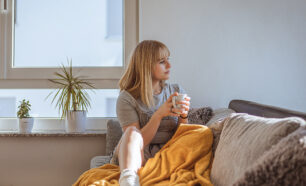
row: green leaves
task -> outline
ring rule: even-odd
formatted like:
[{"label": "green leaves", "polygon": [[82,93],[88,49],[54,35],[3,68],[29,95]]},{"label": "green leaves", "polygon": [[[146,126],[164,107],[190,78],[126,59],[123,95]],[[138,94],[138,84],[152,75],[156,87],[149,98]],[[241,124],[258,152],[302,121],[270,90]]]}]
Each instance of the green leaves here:
[{"label": "green leaves", "polygon": [[28,118],[30,117],[29,112],[31,109],[30,110],[31,105],[28,100],[27,102],[24,98],[21,102],[20,100],[20,105],[18,107],[19,111],[18,109],[17,116],[19,118]]},{"label": "green leaves", "polygon": [[49,81],[60,86],[61,88],[57,90],[50,93],[47,97],[48,98],[52,93],[56,92],[52,100],[52,104],[57,99],[56,103],[56,107],[58,108],[62,118],[64,118],[67,114],[69,110],[77,111],[78,110],[84,110],[88,111],[88,108],[90,108],[90,100],[89,95],[85,90],[84,88],[87,87],[92,88],[91,90],[96,88],[92,85],[92,83],[86,81],[83,76],[75,76],[73,75],[72,66],[72,60],[68,61],[68,63],[69,67],[65,67],[62,63],[61,72],[62,73],[55,72],[54,74],[59,78],[55,79],[49,79]]}]

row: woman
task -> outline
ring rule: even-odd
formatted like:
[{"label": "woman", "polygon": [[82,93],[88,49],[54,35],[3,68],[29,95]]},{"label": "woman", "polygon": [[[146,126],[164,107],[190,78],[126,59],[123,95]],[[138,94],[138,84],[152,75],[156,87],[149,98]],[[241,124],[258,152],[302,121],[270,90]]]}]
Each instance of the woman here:
[{"label": "woman", "polygon": [[117,101],[117,116],[124,132],[116,148],[111,162],[118,164],[118,159],[121,172],[119,181],[120,185],[139,185],[139,179],[137,173],[138,169],[145,164],[148,159],[154,156],[173,135],[179,123],[189,123],[187,118],[190,102],[190,98],[186,96],[185,100],[178,103],[182,105],[181,109],[174,109],[172,103],[172,97],[185,92],[178,84],[168,84],[164,82],[169,79],[171,65],[169,59],[170,52],[166,46],[161,42],[150,40],[145,40],[138,44],[134,51],[127,69],[119,83],[120,89],[120,94]]}]

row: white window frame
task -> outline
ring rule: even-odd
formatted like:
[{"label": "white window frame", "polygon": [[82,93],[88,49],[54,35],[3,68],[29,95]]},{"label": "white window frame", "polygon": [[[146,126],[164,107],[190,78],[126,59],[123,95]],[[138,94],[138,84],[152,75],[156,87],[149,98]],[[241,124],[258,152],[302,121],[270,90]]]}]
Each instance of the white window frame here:
[{"label": "white window frame", "polygon": [[[20,68],[12,67],[13,41],[13,31],[12,27],[14,16],[14,4],[15,0],[0,0],[0,41],[0,89],[11,88],[33,89],[38,88],[58,88],[47,80],[54,77],[54,72],[59,71],[59,68]],[[79,72],[79,75],[87,76],[87,78],[90,82],[94,83],[96,88],[103,89],[111,89],[118,88],[118,82],[124,71],[128,62],[129,55],[138,42],[139,36],[139,30],[138,19],[139,15],[138,8],[139,0],[123,0],[123,8],[124,6],[123,15],[123,44],[124,42],[123,53],[124,58],[122,67],[74,67],[74,71]],[[3,6],[6,2],[7,10],[4,10]]]}]

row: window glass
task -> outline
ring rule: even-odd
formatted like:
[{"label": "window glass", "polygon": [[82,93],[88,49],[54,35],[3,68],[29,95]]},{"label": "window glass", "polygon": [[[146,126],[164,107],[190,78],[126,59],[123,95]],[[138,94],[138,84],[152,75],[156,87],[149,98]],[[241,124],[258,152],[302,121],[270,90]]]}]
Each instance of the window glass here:
[{"label": "window glass", "polygon": [[[25,99],[30,101],[31,107],[30,115],[34,117],[60,117],[60,115],[57,108],[55,108],[55,101],[52,105],[51,103],[54,93],[47,99],[45,98],[54,90],[50,89],[0,89],[0,117],[17,117],[18,106],[21,100]],[[91,108],[88,111],[87,117],[116,117],[116,101],[119,94],[119,89],[98,89],[94,91],[88,90],[87,91],[90,97]]]},{"label": "window glass", "polygon": [[122,0],[92,0],[88,1],[78,0],[63,0],[59,1],[41,0],[15,0],[14,49],[14,67],[58,67],[61,63],[65,63],[67,58],[72,59],[74,66],[84,67],[87,66],[103,67],[108,66],[123,66],[123,39],[122,34],[123,27],[122,10]]}]

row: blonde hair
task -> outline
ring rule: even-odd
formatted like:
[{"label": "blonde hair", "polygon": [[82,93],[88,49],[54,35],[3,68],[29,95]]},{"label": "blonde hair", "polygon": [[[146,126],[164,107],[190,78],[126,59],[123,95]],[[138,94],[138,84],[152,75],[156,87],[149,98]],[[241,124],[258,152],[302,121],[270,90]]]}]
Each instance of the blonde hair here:
[{"label": "blonde hair", "polygon": [[[145,40],[140,43],[137,46],[134,50],[131,57],[127,68],[125,72],[121,78],[119,82],[120,91],[125,90],[128,92],[136,99],[140,98],[143,103],[147,106],[150,107],[154,106],[153,94],[152,79],[152,72],[154,64],[158,62],[161,58],[168,57],[170,53],[169,49],[162,43],[158,41],[152,40]],[[162,88],[164,87],[165,81],[160,82]]]}]

